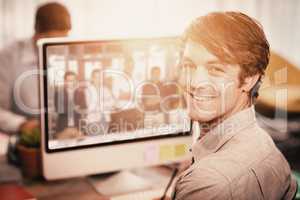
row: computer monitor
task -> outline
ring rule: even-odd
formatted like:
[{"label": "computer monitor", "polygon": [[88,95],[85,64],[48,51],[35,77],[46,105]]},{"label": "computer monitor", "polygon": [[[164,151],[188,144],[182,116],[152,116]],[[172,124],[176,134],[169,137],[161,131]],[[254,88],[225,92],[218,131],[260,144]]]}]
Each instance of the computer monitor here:
[{"label": "computer monitor", "polygon": [[164,164],[185,160],[188,156],[191,143],[191,124],[187,114],[181,88],[177,83],[178,72],[177,68],[180,57],[180,40],[176,37],[166,37],[162,38],[118,39],[83,40],[60,38],[43,39],[38,42],[40,67],[42,75],[40,79],[42,146],[42,164],[44,177],[49,180],[110,172],[134,168]]}]

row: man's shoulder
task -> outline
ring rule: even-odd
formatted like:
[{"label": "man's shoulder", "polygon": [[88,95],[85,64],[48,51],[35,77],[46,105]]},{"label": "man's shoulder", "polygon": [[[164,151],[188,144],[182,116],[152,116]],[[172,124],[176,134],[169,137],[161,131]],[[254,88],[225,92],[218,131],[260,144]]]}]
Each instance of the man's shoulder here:
[{"label": "man's shoulder", "polygon": [[213,179],[217,178],[218,180],[222,180],[223,182],[228,184],[238,177],[245,173],[246,170],[247,172],[248,167],[241,162],[238,155],[235,156],[233,155],[228,156],[228,153],[231,154],[230,152],[219,152],[208,156],[195,163],[194,164],[193,169],[193,173],[198,175],[203,176],[202,173],[204,174],[208,172],[209,172],[209,176]]},{"label": "man's shoulder", "polygon": [[269,134],[255,123],[253,125],[243,130],[235,136],[232,139],[222,146],[215,155],[220,156],[224,156],[229,158],[235,160],[243,161],[249,164],[263,160],[270,154],[274,153],[278,153],[278,150],[272,139]]},{"label": "man's shoulder", "polygon": [[[208,192],[206,191],[212,192],[216,195],[215,191],[221,191],[227,195],[231,195],[230,193],[233,188],[239,185],[261,182],[265,182],[265,174],[274,175],[273,181],[285,182],[284,181],[290,174],[290,170],[287,162],[283,156],[274,144],[272,140],[266,132],[257,126],[253,126],[242,132],[237,135],[215,152],[208,155],[195,162],[190,168],[183,173],[180,179],[180,183],[178,189],[181,189],[185,192],[181,193],[181,197],[189,196],[187,192],[198,191],[202,194]],[[178,198],[182,200],[186,198]]]},{"label": "man's shoulder", "polygon": [[208,178],[205,180],[210,180],[210,178],[217,179],[221,180],[225,182],[227,181],[226,176],[221,172],[223,171],[219,171],[216,166],[222,162],[223,161],[213,159],[211,158],[205,158],[201,160],[192,164],[187,170],[182,173],[182,177],[189,178],[193,179],[193,178],[197,177]]},{"label": "man's shoulder", "polygon": [[268,170],[268,165],[274,165],[271,167],[278,169],[283,165],[287,165],[287,162],[284,157],[278,149],[269,135],[262,129],[258,126],[255,125],[244,132],[238,135],[232,139],[216,152],[209,155],[200,160],[196,165],[199,169],[207,168],[212,169],[216,171],[220,174],[224,176],[229,181],[236,180],[243,176],[249,172],[254,168],[261,170],[261,171]]},{"label": "man's shoulder", "polygon": [[226,177],[215,169],[211,168],[207,165],[199,164],[194,163],[189,169],[182,173],[176,185],[176,200],[187,200],[202,199],[200,198],[207,199],[223,199],[230,196],[230,188],[229,182]]},{"label": "man's shoulder", "polygon": [[3,47],[0,50],[0,59],[2,63],[4,65],[3,63],[5,63],[9,66],[11,70],[14,68],[19,68],[20,66],[19,62],[21,61],[25,54],[26,57],[26,52],[32,51],[33,48],[32,47],[33,43],[31,39],[24,39],[22,40],[18,40],[7,44]]},{"label": "man's shoulder", "polygon": [[22,39],[11,42],[10,42],[1,48],[0,53],[4,53],[13,52],[17,50],[23,49],[27,47],[32,45],[32,39],[30,38],[25,38],[27,39]]}]

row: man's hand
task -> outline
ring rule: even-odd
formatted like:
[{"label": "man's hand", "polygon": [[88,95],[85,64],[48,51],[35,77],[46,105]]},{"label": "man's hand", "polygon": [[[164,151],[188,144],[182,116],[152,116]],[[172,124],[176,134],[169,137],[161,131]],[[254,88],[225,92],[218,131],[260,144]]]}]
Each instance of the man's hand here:
[{"label": "man's hand", "polygon": [[30,131],[30,132],[34,129],[39,127],[39,125],[40,125],[38,120],[36,119],[31,119],[27,121],[22,124],[19,129],[19,132]]}]

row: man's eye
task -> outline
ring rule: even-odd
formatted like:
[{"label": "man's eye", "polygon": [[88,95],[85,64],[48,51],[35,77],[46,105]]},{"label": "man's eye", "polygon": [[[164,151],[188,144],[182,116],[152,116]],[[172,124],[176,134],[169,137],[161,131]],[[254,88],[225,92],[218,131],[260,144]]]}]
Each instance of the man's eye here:
[{"label": "man's eye", "polygon": [[224,71],[221,67],[217,66],[210,66],[209,69],[209,73],[214,74],[219,74],[224,73]]}]

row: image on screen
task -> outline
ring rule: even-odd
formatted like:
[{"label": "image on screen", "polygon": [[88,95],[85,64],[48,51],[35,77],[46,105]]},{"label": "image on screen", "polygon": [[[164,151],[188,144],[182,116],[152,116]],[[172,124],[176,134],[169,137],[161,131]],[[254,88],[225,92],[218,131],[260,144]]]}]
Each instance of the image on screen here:
[{"label": "image on screen", "polygon": [[47,72],[45,89],[47,93],[46,103],[47,107],[46,119],[48,128],[47,145],[50,150],[61,149],[91,145],[109,144],[119,142],[126,142],[159,137],[171,137],[189,134],[190,124],[182,91],[177,80],[179,70],[176,70],[180,57],[180,47],[178,38],[162,38],[158,39],[120,40],[87,42],[69,42],[50,44],[46,45],[44,52]]}]

